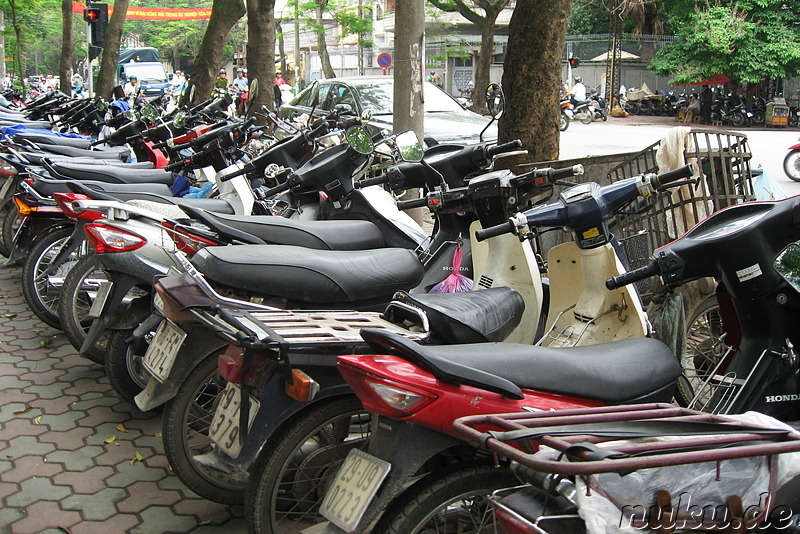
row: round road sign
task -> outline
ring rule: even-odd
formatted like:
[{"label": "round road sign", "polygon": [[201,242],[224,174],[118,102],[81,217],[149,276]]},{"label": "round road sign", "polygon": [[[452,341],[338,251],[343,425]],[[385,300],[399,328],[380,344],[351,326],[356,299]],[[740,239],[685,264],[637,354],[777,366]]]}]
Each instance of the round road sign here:
[{"label": "round road sign", "polygon": [[378,65],[384,68],[388,68],[392,63],[392,56],[387,53],[381,53],[377,58]]}]

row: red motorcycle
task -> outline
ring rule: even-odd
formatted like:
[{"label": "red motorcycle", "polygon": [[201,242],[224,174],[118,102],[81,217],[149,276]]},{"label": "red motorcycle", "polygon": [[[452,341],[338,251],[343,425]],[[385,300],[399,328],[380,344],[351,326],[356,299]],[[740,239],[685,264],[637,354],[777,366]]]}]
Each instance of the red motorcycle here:
[{"label": "red motorcycle", "polygon": [[785,172],[789,178],[800,183],[800,142],[789,147],[789,152],[786,156],[783,163]]}]

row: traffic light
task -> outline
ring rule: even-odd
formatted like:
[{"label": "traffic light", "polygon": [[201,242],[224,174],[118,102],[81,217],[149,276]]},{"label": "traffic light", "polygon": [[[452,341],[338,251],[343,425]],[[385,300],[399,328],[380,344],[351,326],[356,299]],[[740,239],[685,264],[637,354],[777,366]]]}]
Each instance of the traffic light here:
[{"label": "traffic light", "polygon": [[579,66],[580,62],[581,61],[577,58],[571,57],[568,60],[569,64],[572,68],[576,68]]},{"label": "traffic light", "polygon": [[89,43],[90,47],[102,48],[104,41],[105,33],[108,22],[108,4],[90,4],[84,10],[84,19],[90,27],[89,38]]}]

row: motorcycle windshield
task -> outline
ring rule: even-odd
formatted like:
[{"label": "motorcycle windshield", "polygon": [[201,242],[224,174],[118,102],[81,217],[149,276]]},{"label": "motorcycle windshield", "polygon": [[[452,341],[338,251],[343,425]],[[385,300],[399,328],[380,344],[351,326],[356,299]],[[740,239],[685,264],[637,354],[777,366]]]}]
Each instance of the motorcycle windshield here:
[{"label": "motorcycle windshield", "polygon": [[773,262],[773,267],[796,291],[800,292],[800,241],[789,245],[780,252]]}]

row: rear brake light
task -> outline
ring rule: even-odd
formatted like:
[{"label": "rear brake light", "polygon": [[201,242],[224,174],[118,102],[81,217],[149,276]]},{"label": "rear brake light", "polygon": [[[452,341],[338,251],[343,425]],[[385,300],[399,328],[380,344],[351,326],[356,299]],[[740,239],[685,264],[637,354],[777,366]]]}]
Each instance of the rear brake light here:
[{"label": "rear brake light", "polygon": [[162,221],[161,224],[165,229],[174,242],[177,249],[191,257],[200,250],[208,246],[219,246],[221,243],[208,238],[199,236],[190,232],[183,226],[177,224],[171,221]]},{"label": "rear brake light", "polygon": [[79,219],[89,221],[94,221],[100,219],[106,218],[105,214],[99,211],[89,210],[75,211],[73,202],[79,200],[92,200],[91,198],[83,194],[61,193],[53,193],[54,199],[68,218]]},{"label": "rear brake light", "polygon": [[[438,398],[435,393],[407,386],[364,371],[355,366],[339,360],[337,367],[342,375],[366,408],[371,412],[390,417],[400,418],[412,415]],[[351,356],[350,358],[359,358]]]},{"label": "rear brake light", "polygon": [[[228,382],[239,384],[243,384],[244,349],[234,345],[229,345],[226,351],[218,357],[218,373]],[[247,383],[252,383],[254,380],[271,360],[267,357],[257,352],[253,351],[251,364],[246,377]]]},{"label": "rear brake light", "polygon": [[140,248],[147,243],[146,239],[134,233],[100,223],[92,223],[84,226],[84,230],[91,245],[97,254],[125,252],[132,251]]}]

